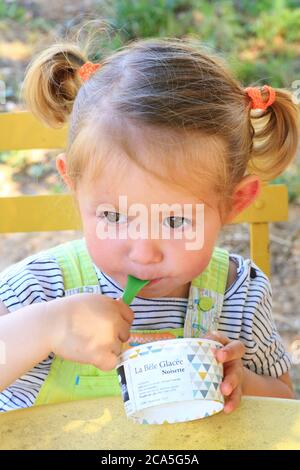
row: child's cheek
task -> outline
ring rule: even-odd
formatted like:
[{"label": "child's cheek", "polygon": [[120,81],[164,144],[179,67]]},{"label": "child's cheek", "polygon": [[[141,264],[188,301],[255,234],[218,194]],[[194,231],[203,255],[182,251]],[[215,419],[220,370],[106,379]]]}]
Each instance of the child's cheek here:
[{"label": "child's cheek", "polygon": [[93,238],[89,238],[91,239],[86,239],[87,247],[90,255],[97,266],[104,270],[105,270],[105,266],[109,265],[111,260],[115,257],[114,249],[112,240],[100,240]]},{"label": "child's cheek", "polygon": [[203,238],[203,242],[200,248],[188,249],[189,245],[182,240],[180,244],[177,245],[176,250],[172,249],[172,259],[174,260],[175,266],[180,266],[180,271],[186,279],[193,279],[205,270],[210,261],[216,242],[219,233],[220,227],[216,220],[214,218],[210,218],[204,226]]},{"label": "child's cheek", "polygon": [[186,252],[186,255],[179,265],[182,267],[182,271],[184,271],[187,278],[189,279],[193,279],[199,275],[200,273],[204,271],[208,264],[211,258],[211,254],[212,254],[210,250],[202,250],[197,252],[190,251]]},{"label": "child's cheek", "polygon": [[108,239],[102,240],[94,237],[90,237],[86,235],[86,242],[89,253],[95,264],[102,270],[107,273],[110,273],[115,271],[119,271],[121,267],[124,263],[124,240],[116,240]]}]

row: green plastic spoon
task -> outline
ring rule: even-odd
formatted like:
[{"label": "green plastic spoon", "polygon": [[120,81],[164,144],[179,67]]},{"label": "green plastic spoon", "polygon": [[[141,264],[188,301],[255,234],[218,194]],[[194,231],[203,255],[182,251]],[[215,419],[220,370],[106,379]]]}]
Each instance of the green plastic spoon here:
[{"label": "green plastic spoon", "polygon": [[151,281],[147,280],[141,280],[131,275],[128,275],[127,281],[123,295],[122,294],[122,299],[125,304],[130,305],[134,298],[142,288],[143,287]]}]

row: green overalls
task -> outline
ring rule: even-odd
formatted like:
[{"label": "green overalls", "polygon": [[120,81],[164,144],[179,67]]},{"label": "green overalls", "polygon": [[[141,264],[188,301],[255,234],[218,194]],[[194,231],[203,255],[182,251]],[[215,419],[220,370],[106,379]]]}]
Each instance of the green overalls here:
[{"label": "green overalls", "polygon": [[[132,330],[128,347],[143,343],[167,338],[198,337],[203,337],[208,330],[216,330],[218,326],[218,320],[222,310],[223,300],[227,281],[229,262],[229,255],[227,251],[216,247],[207,268],[191,282],[184,328],[156,330]],[[38,394],[35,403],[37,405],[108,396],[121,395],[120,387],[116,370],[105,372],[91,365],[72,362],[55,355],[49,373]],[[80,292],[101,293],[98,279],[93,264],[86,247],[84,239],[80,239],[62,244],[51,249],[54,254],[62,272],[65,289],[65,295],[70,295]]]}]

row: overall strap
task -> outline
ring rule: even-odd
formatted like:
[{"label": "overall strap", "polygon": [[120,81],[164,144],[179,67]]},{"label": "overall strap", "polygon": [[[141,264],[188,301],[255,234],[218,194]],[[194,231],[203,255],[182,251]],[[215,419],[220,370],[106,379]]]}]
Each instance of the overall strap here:
[{"label": "overall strap", "polygon": [[217,330],[219,318],[222,310],[224,296],[227,281],[229,265],[229,254],[227,250],[215,247],[212,257],[207,267],[199,276],[192,280],[189,295],[186,318],[184,328],[184,337],[203,337],[209,331]]},{"label": "overall strap", "polygon": [[70,295],[83,292],[96,293],[101,293],[98,278],[92,261],[87,249],[86,244],[84,239],[80,239],[61,244],[51,249],[54,254],[62,272],[65,290],[65,295]]}]

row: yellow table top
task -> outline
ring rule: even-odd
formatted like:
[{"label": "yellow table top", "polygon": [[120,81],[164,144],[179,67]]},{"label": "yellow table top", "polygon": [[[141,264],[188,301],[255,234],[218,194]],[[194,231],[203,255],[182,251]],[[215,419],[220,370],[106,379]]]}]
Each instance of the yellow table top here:
[{"label": "yellow table top", "polygon": [[165,449],[197,450],[206,449],[300,449],[300,401],[268,398],[244,397],[239,408],[229,415],[222,413],[205,419],[178,424],[148,425],[137,424],[126,418],[121,398],[115,397],[73,402],[29,408],[0,414],[0,449],[93,449],[100,450],[135,449],[154,450]]}]

